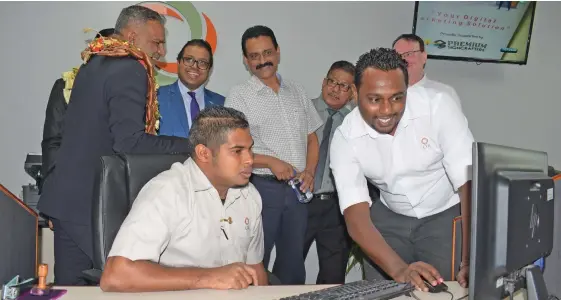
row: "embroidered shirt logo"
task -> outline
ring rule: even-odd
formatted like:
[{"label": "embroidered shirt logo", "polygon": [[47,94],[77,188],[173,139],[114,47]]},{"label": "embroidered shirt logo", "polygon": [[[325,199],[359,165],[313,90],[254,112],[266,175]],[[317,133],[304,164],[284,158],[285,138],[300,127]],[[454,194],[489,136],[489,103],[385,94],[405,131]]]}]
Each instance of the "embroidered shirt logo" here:
[{"label": "embroidered shirt logo", "polygon": [[245,217],[244,224],[245,222],[245,229],[248,230],[249,230],[249,224],[250,222],[248,217]]},{"label": "embroidered shirt logo", "polygon": [[421,140],[421,144],[424,150],[425,149],[426,149],[430,147],[428,138],[424,137]]}]

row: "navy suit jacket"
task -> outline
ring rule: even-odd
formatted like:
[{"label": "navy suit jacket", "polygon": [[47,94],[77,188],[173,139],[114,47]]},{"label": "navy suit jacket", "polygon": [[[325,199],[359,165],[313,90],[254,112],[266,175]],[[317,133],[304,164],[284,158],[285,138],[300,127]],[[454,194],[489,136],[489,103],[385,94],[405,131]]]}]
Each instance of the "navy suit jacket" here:
[{"label": "navy suit jacket", "polygon": [[[155,136],[144,132],[145,126],[144,122],[147,88],[147,72],[137,60],[129,57],[121,58],[94,56],[89,62],[81,67],[75,80],[69,104],[65,114],[61,145],[56,156],[56,167],[43,183],[42,194],[37,208],[49,217],[78,224],[91,226],[92,215],[91,210],[97,171],[100,167],[100,157],[117,153],[161,153],[190,152],[192,148],[187,139],[176,137]],[[91,239],[91,233],[82,239]]]},{"label": "navy suit jacket", "polygon": [[[161,118],[160,119],[160,124],[159,135],[175,136],[187,138],[190,130],[185,107],[184,101],[179,88],[179,81],[178,81],[166,86],[160,87],[158,91],[158,99]],[[218,105],[223,106],[224,105],[225,97],[209,90],[205,88],[204,91],[204,96],[205,108]]]}]

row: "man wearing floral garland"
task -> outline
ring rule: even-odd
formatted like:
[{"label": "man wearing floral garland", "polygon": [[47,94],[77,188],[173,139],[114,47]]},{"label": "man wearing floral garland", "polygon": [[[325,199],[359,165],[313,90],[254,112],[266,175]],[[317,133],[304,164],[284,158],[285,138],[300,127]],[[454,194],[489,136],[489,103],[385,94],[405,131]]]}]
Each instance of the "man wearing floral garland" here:
[{"label": "man wearing floral garland", "polygon": [[155,136],[159,119],[153,63],[165,55],[165,33],[163,17],[150,9],[135,4],[122,10],[114,28],[121,39],[109,38],[96,39],[81,53],[84,61],[75,79],[67,110],[64,118],[63,141],[57,155],[56,168],[44,183],[38,209],[52,220],[54,227],[55,265],[54,269],[56,285],[84,285],[88,283],[82,278],[82,271],[92,268],[92,251],[91,206],[96,170],[99,166],[99,157],[119,153],[157,153],[190,152],[192,147],[187,139],[177,137]]},{"label": "man wearing floral garland", "polygon": [[[43,130],[43,138],[41,143],[42,151],[42,168],[41,172],[44,179],[50,175],[55,168],[56,154],[60,147],[62,138],[63,120],[70,97],[70,93],[78,68],[74,68],[71,70],[63,73],[61,78],[56,80],[51,90],[45,113],[45,118]],[[111,37],[114,33],[114,28],[109,28],[99,31],[95,38],[104,37]],[[50,221],[49,227],[53,228]]]}]

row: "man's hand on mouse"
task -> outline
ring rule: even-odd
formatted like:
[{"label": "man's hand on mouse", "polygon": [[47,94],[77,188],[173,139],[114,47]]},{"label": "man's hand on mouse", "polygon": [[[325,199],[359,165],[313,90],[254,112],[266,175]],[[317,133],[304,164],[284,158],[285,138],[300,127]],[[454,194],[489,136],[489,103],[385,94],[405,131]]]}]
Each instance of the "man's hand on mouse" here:
[{"label": "man's hand on mouse", "polygon": [[395,281],[404,283],[408,282],[415,286],[419,291],[428,292],[428,289],[423,281],[423,278],[434,286],[440,283],[444,283],[444,280],[437,270],[432,266],[426,263],[422,262],[417,262],[410,264],[405,268],[400,271],[394,279]]}]

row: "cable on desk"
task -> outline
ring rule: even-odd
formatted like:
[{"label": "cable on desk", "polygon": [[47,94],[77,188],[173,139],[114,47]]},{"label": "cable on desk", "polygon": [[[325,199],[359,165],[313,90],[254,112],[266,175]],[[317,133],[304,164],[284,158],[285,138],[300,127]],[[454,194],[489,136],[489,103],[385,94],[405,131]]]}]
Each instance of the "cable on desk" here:
[{"label": "cable on desk", "polygon": [[465,295],[460,298],[456,299],[457,300],[461,300],[465,299],[470,295],[468,294]]},{"label": "cable on desk", "polygon": [[409,294],[409,296],[414,298],[416,300],[422,300],[413,292],[415,291],[411,291]]},{"label": "cable on desk", "polygon": [[[422,300],[413,292],[415,291],[411,291],[409,294],[409,296],[413,297],[416,300]],[[450,299],[450,300],[454,300],[454,296],[451,292],[447,291],[443,291],[443,293],[445,293],[449,294],[451,298]],[[461,298],[459,299],[462,299],[466,297],[467,297],[467,295]],[[457,300],[459,300],[458,298]]]}]

